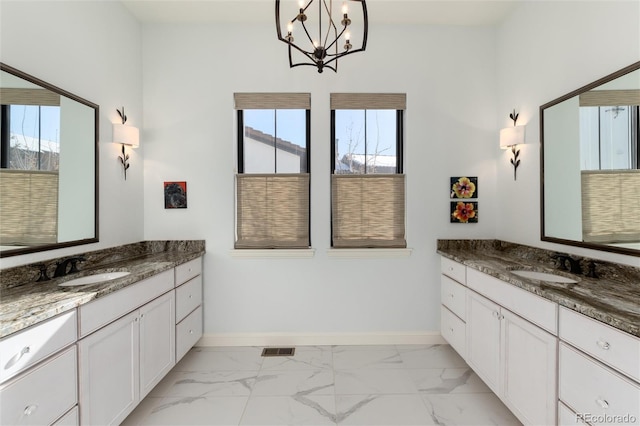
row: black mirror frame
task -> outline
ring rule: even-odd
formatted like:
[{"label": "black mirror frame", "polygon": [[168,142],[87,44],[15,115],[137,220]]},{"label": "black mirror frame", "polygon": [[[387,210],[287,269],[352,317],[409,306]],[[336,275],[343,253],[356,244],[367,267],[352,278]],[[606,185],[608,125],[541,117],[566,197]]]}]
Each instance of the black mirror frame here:
[{"label": "black mirror frame", "polygon": [[4,71],[66,97],[94,109],[94,138],[95,142],[94,153],[94,237],[89,238],[58,243],[33,246],[10,250],[0,251],[0,258],[15,256],[44,251],[94,243],[99,242],[99,106],[89,101],[19,70],[10,66],[0,62],[0,71]]},{"label": "black mirror frame", "polygon": [[540,236],[542,241],[585,248],[602,251],[623,254],[631,256],[640,257],[640,250],[621,247],[610,246],[605,244],[598,244],[580,241],[551,237],[545,235],[545,221],[544,175],[544,110],[548,108],[571,98],[629,73],[640,69],[640,60],[615,72],[582,87],[547,103],[540,106],[539,110],[540,122],[540,225]]}]

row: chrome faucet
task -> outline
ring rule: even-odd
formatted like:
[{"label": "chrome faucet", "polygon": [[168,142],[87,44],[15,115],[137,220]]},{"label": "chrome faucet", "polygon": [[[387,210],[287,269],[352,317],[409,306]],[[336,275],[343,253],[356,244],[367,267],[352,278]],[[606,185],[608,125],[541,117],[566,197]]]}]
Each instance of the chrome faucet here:
[{"label": "chrome faucet", "polygon": [[[83,256],[74,256],[69,258],[56,262],[56,268],[53,277],[55,278],[64,276],[71,273],[78,272],[77,265],[78,262],[82,262],[86,260]],[[69,269],[69,264],[71,266]]]},{"label": "chrome faucet", "polygon": [[553,259],[558,259],[558,269],[563,270],[567,270],[567,261],[569,264],[569,272],[576,274],[582,274],[582,270],[579,259],[575,259],[568,255],[559,253],[556,253],[550,256]]}]

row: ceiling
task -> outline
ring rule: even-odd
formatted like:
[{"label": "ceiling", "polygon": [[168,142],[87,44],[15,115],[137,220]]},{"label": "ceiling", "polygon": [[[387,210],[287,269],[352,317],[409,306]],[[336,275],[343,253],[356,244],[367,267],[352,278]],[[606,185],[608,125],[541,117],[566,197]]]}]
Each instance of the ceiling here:
[{"label": "ceiling", "polygon": [[[452,25],[493,25],[501,21],[510,14],[520,0],[391,0],[367,0],[367,6],[370,23],[390,23]],[[142,23],[196,23],[239,22],[260,23],[273,21],[275,12],[274,0],[121,0],[127,9]],[[294,8],[296,2],[291,1]]]}]

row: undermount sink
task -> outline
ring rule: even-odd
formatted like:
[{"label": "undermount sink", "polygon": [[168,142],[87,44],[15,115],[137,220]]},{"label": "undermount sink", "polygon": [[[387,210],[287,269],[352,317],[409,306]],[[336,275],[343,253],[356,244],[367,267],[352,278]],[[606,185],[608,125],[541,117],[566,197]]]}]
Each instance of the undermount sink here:
[{"label": "undermount sink", "polygon": [[75,286],[103,283],[104,282],[109,281],[126,276],[131,273],[127,271],[119,271],[117,272],[110,272],[98,273],[81,277],[64,282],[58,285],[62,287]]},{"label": "undermount sink", "polygon": [[577,283],[577,280],[560,275],[552,273],[535,271],[529,270],[511,270],[510,272],[521,277],[526,278],[543,281],[549,282],[562,283]]}]

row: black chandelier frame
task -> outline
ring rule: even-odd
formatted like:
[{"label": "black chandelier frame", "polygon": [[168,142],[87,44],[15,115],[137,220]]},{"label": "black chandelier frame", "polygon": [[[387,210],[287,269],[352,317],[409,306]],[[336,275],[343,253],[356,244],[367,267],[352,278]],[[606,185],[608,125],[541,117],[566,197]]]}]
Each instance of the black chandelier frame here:
[{"label": "black chandelier frame", "polygon": [[[282,32],[280,14],[280,0],[275,0],[275,6],[276,24],[278,39],[288,45],[289,64],[291,68],[299,66],[314,66],[318,68],[318,73],[322,73],[325,67],[337,73],[338,59],[354,53],[365,51],[367,42],[368,30],[368,14],[365,0],[348,0],[349,3],[359,3],[362,9],[363,23],[363,34],[361,47],[353,49],[349,39],[345,40],[344,51],[338,52],[338,42],[347,30],[352,21],[345,12],[340,22],[342,27],[339,32],[332,13],[333,0],[305,0],[295,17],[286,23],[293,25],[299,23],[303,29],[306,37],[315,50],[309,51],[304,49],[295,44],[293,35],[289,30],[284,37]],[[311,7],[314,2],[318,3],[319,36],[323,33],[322,23],[323,12],[328,19],[328,24],[323,41],[318,40],[318,46],[314,46],[314,42],[305,23],[307,17],[305,12]],[[293,48],[300,52],[311,61],[294,63],[292,55]],[[329,42],[329,36],[333,32],[333,41]]]}]

